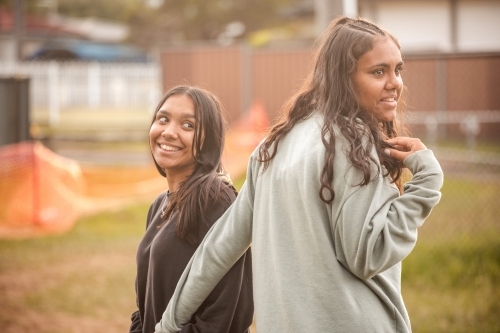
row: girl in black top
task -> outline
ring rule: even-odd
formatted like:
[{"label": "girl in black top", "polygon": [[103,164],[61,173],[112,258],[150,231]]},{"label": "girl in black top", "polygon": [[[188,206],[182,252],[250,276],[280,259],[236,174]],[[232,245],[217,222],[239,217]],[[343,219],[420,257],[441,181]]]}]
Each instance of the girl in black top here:
[{"label": "girl in black top", "polygon": [[[137,250],[137,267],[136,290],[138,310],[132,314],[130,333],[154,333],[156,323],[160,321],[180,277],[195,250],[212,224],[220,217],[235,199],[236,191],[224,173],[221,162],[224,140],[224,124],[220,103],[209,91],[189,86],[179,86],[170,90],[160,102],[154,115],[150,131],[150,147],[157,169],[167,180],[169,190],[159,195],[150,207],[147,218],[147,230]],[[251,272],[251,253],[249,249],[227,274],[193,316],[188,324],[184,326],[181,332],[240,333],[248,332],[253,318],[253,308]]]}]

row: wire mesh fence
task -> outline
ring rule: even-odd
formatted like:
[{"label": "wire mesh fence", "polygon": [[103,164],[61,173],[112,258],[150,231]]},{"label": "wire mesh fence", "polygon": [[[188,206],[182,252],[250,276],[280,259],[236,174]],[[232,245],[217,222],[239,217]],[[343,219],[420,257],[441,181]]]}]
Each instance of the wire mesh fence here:
[{"label": "wire mesh fence", "polygon": [[[438,59],[426,58],[409,59],[403,77],[410,94],[410,110],[406,119],[412,133],[434,151],[444,170],[445,178],[441,201],[420,230],[416,248],[403,264],[403,291],[415,332],[496,332],[500,324],[493,314],[498,312],[500,269],[500,116],[500,95],[495,90],[500,80],[500,58],[494,57]],[[197,58],[203,60],[203,50],[193,50],[198,56],[188,56],[185,50],[165,55],[162,66],[157,64],[33,63],[9,66],[0,63],[0,75],[23,75],[31,77],[31,119],[34,124],[45,124],[50,130],[53,142],[50,146],[58,153],[92,168],[92,178],[106,183],[106,194],[121,193],[137,173],[137,168],[130,168],[130,176],[125,175],[126,166],[151,163],[147,140],[150,115],[162,92],[161,81],[167,86],[180,83],[201,85],[217,93],[233,109],[228,112],[234,120],[252,100],[261,99],[272,122],[279,108],[300,82],[309,65],[310,50],[288,52],[291,58],[289,64],[286,59],[287,52],[255,51],[244,49],[242,54],[232,50],[237,60],[214,56],[208,62],[195,63]],[[239,71],[237,78],[219,85],[214,75],[224,70],[229,62],[231,71]],[[107,167],[111,165],[120,166],[120,177],[114,177]],[[95,183],[95,188],[87,190],[98,196],[101,186]],[[142,177],[141,184],[159,184]],[[243,166],[233,178],[244,177]],[[196,71],[201,66],[210,66],[210,70]],[[234,150],[224,153],[229,161]],[[239,155],[235,159],[244,162],[245,156]],[[232,74],[224,72],[224,79]],[[146,176],[157,177],[154,172],[150,174]]]},{"label": "wire mesh fence", "polygon": [[[280,78],[290,90],[299,82],[309,65],[310,50],[253,50],[243,47],[219,51],[211,49],[210,65],[202,56],[206,50],[194,48],[166,51],[162,57],[162,64],[110,64],[67,62],[35,62],[12,64],[0,63],[0,75],[7,76],[22,75],[30,77],[31,122],[35,124],[45,124],[52,128],[52,134],[58,141],[85,140],[96,142],[109,140],[145,142],[151,113],[160,97],[162,82],[168,86],[181,82],[204,85],[209,89],[230,94],[236,91],[230,104],[243,107],[242,101],[261,100],[264,107],[274,105],[265,110],[271,119],[285,99]],[[466,203],[457,204],[457,211],[470,207],[453,219],[462,221],[476,219],[475,225],[484,224],[500,230],[500,223],[491,217],[499,213],[496,198],[485,195],[498,185],[500,170],[500,111],[500,95],[494,92],[495,83],[499,82],[500,55],[471,55],[466,57],[410,57],[402,78],[408,84],[410,113],[405,118],[413,135],[421,138],[436,154],[443,165],[447,185],[459,180],[467,185],[456,185],[452,193],[466,191],[467,186],[476,186],[481,194],[470,196]],[[213,74],[220,71],[226,79],[235,74],[234,84],[221,86]],[[66,144],[64,152],[77,159],[81,155],[71,151],[71,145]],[[92,155],[85,154],[85,163],[92,162]],[[148,156],[130,160],[149,161]],[[245,110],[233,111],[233,118]],[[283,68],[291,69],[284,77]],[[148,154],[148,149],[142,149],[140,154]],[[96,154],[96,164],[103,162]],[[203,67],[212,70],[194,71]],[[432,215],[439,216],[440,208]],[[224,71],[228,63],[231,71]],[[278,96],[282,101],[271,100]],[[439,220],[447,218],[445,213]],[[138,154],[130,149],[131,154]]]}]

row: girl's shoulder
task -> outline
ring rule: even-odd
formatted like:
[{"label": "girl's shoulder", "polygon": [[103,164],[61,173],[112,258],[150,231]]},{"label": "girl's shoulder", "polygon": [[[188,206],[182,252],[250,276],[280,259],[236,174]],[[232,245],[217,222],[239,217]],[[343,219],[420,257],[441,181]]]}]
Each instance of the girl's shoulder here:
[{"label": "girl's shoulder", "polygon": [[167,199],[169,191],[168,190],[164,190],[166,191],[160,193],[155,199],[151,205],[151,209],[157,208],[158,206],[162,206],[162,205]]},{"label": "girl's shoulder", "polygon": [[233,185],[225,181],[221,182],[220,190],[218,195],[212,198],[210,203],[207,205],[208,209],[206,212],[206,223],[210,226],[218,219],[223,215],[225,211],[229,208],[236,198],[237,192]]},{"label": "girl's shoulder", "polygon": [[219,197],[217,201],[228,202],[228,207],[236,198],[238,193],[236,189],[232,184],[230,181],[224,180],[223,180],[221,184],[221,189],[218,197]]}]

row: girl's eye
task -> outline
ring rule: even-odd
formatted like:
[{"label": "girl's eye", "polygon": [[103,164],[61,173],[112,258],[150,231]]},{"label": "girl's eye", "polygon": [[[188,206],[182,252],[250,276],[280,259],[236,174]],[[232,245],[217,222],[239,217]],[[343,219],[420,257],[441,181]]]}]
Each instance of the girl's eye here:
[{"label": "girl's eye", "polygon": [[163,116],[159,118],[159,121],[164,123],[168,122],[168,119],[165,117]]},{"label": "girl's eye", "polygon": [[403,70],[403,67],[398,67],[400,68],[396,68],[396,74],[400,74]]},{"label": "girl's eye", "polygon": [[383,70],[382,69],[379,69],[375,70],[374,74],[378,75],[382,75],[383,74]]},{"label": "girl's eye", "polygon": [[184,123],[183,126],[187,128],[191,129],[195,128],[193,127],[195,126],[190,123]]}]

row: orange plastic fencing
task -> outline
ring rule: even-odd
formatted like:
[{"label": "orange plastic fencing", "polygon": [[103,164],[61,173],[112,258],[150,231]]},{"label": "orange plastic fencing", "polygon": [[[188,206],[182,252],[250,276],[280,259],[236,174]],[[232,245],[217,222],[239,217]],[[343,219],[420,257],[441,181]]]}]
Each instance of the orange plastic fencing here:
[{"label": "orange plastic fencing", "polygon": [[106,210],[115,210],[132,203],[151,200],[167,187],[166,180],[159,175],[154,165],[122,167],[82,166],[77,162],[54,153],[39,142],[24,142],[0,148],[0,238],[26,238],[67,232],[80,216]]},{"label": "orange plastic fencing", "polygon": [[256,99],[249,109],[238,119],[232,123],[231,127],[226,136],[225,150],[223,156],[222,162],[226,169],[233,178],[245,173],[249,156],[265,136],[269,125],[267,113],[262,102]]},{"label": "orange plastic fencing", "polygon": [[0,236],[32,236],[38,234],[63,232],[71,228],[78,215],[76,207],[84,190],[84,185],[81,170],[78,164],[55,154],[38,142],[24,142],[18,144],[10,145],[0,148]]}]

